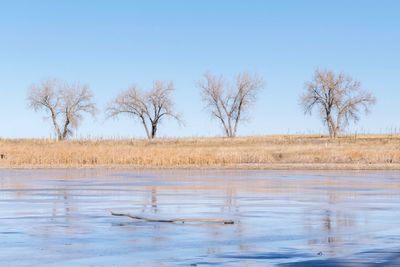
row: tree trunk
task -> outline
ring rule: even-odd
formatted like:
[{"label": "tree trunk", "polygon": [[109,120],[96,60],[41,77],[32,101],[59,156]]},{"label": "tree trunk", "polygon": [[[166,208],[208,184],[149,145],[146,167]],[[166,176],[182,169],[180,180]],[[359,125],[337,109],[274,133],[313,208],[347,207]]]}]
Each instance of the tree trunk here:
[{"label": "tree trunk", "polygon": [[157,129],[157,123],[153,123],[152,126],[151,139],[154,139],[156,137]]},{"label": "tree trunk", "polygon": [[231,138],[235,137],[233,136],[232,125],[231,118],[228,113],[228,123],[229,133],[229,137]]},{"label": "tree trunk", "polygon": [[66,120],[64,124],[63,134],[62,135],[62,139],[60,140],[65,140],[67,138],[69,130],[68,131],[68,127],[70,123],[69,117],[67,116],[66,115]]},{"label": "tree trunk", "polygon": [[328,127],[329,133],[330,138],[336,138],[337,134],[337,130],[334,122],[330,114],[327,114],[326,121]]},{"label": "tree trunk", "polygon": [[57,120],[56,115],[54,111],[55,110],[50,109],[51,115],[52,120],[55,133],[57,137],[58,142],[59,141],[62,140],[62,137],[60,129],[57,123]]},{"label": "tree trunk", "polygon": [[230,137],[230,133],[229,130],[225,124],[224,125],[224,129],[227,137]]},{"label": "tree trunk", "polygon": [[141,118],[142,122],[144,128],[148,139],[151,139],[151,136],[145,120],[143,117]]}]

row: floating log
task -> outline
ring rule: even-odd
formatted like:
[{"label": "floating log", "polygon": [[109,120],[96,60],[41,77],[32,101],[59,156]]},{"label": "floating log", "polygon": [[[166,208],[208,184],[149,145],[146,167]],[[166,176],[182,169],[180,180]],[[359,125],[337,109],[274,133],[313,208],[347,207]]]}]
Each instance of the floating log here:
[{"label": "floating log", "polygon": [[139,216],[126,213],[117,213],[111,212],[111,215],[116,216],[125,216],[133,219],[146,221],[149,222],[159,222],[172,223],[176,223],[181,222],[179,223],[194,222],[213,223],[234,224],[234,220],[214,219],[208,219],[184,218],[164,219],[156,219]]}]

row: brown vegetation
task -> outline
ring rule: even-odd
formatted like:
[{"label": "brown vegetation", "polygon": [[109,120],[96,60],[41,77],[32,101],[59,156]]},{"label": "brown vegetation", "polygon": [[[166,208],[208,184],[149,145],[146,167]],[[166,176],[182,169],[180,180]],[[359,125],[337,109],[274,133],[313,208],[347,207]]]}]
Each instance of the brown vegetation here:
[{"label": "brown vegetation", "polygon": [[288,135],[284,136],[240,137],[235,139],[227,138],[197,138],[146,140],[95,140],[67,141],[59,142],[51,140],[38,139],[26,140],[0,140],[0,153],[5,156],[0,161],[0,166],[4,168],[27,167],[107,167],[130,168],[230,168],[261,169],[400,169],[400,136],[372,135],[341,137],[333,140],[326,136],[300,136]]}]

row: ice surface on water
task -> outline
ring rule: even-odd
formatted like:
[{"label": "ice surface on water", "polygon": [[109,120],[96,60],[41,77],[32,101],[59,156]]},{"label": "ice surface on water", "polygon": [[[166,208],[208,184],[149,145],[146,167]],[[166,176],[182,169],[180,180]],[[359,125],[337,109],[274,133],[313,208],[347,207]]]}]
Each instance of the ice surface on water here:
[{"label": "ice surface on water", "polygon": [[[205,171],[176,170],[162,171],[89,170],[0,170],[0,266],[205,266],[209,265],[226,266],[361,266],[379,264],[400,264],[400,172],[361,172]],[[173,218],[177,217],[234,219],[234,225],[208,223],[184,224],[159,223],[136,221],[129,218],[111,216],[109,211],[124,212],[155,218]]]}]

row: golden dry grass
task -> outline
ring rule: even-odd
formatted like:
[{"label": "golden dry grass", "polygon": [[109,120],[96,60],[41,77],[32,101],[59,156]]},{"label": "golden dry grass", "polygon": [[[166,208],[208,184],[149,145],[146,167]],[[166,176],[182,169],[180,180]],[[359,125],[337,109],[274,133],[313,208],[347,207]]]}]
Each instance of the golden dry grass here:
[{"label": "golden dry grass", "polygon": [[377,135],[349,136],[331,140],[325,136],[297,135],[277,136],[243,137],[234,139],[216,138],[196,138],[145,140],[90,140],[57,142],[52,140],[36,139],[29,140],[25,139],[0,139],[0,154],[4,154],[6,158],[0,159],[0,167],[6,168],[53,167],[103,167],[144,168],[233,168],[256,169],[393,169],[400,170],[400,136]]}]

